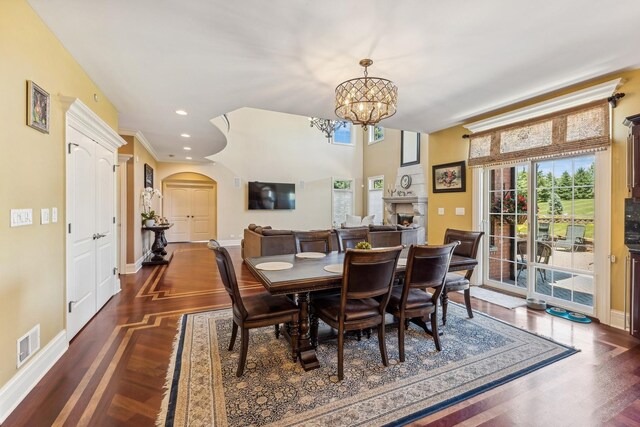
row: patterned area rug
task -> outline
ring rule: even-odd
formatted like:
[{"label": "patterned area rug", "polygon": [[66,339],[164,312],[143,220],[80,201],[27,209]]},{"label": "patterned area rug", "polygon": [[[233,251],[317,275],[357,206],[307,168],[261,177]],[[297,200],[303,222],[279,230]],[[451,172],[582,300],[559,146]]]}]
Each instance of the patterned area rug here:
[{"label": "patterned area rug", "polygon": [[359,342],[354,338],[345,339],[345,380],[338,383],[336,375],[337,357],[336,340],[328,341],[319,346],[317,354],[322,368],[307,372],[289,358],[288,343],[282,337],[276,341],[272,328],[251,330],[247,364],[243,377],[235,377],[239,353],[239,337],[233,352],[227,351],[231,330],[230,310],[196,313],[183,316],[167,378],[168,391],[157,421],[158,425],[197,426],[307,426],[402,425],[468,398],[573,354],[577,350],[517,328],[479,313],[472,319],[467,319],[465,308],[450,302],[447,325],[442,340],[443,350],[437,353],[431,338],[412,324],[406,335],[406,362],[398,363],[397,330],[395,325],[387,325],[387,346],[391,366],[385,368],[381,362],[376,334]]}]

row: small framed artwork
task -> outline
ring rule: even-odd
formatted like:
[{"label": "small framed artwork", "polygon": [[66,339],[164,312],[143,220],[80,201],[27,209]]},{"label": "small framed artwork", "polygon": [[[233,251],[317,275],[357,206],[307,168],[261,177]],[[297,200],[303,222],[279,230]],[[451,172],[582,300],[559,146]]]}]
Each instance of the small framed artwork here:
[{"label": "small framed artwork", "polygon": [[372,126],[370,126],[368,130],[369,135],[368,136],[368,145],[371,145],[379,142],[383,140],[384,140],[384,127],[376,125]]},{"label": "small framed artwork", "polygon": [[29,80],[27,83],[27,125],[41,132],[48,134],[49,132],[50,106],[50,94],[36,84]]},{"label": "small framed artwork", "polygon": [[420,163],[420,135],[418,132],[408,131],[401,131],[401,167],[406,166],[412,165]]},{"label": "small framed artwork", "polygon": [[465,161],[459,161],[445,164],[435,165],[433,167],[433,177],[432,175],[433,189],[433,193],[458,192],[466,192],[466,168]]},{"label": "small framed artwork", "polygon": [[153,188],[153,169],[150,165],[146,164],[144,166],[144,188],[149,188],[147,187]]}]

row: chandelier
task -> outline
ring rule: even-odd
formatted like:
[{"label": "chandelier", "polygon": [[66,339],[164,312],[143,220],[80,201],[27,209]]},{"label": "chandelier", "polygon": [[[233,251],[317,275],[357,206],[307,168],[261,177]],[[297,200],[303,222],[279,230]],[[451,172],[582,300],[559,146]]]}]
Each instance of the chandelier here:
[{"label": "chandelier", "polygon": [[391,80],[375,77],[368,77],[367,69],[374,62],[370,59],[363,59],[358,63],[364,67],[364,78],[356,78],[345,81],[336,87],[335,94],[335,112],[338,117],[356,124],[361,124],[366,131],[368,125],[375,125],[383,119],[394,115],[397,110],[397,87]]},{"label": "chandelier", "polygon": [[315,127],[325,134],[325,136],[329,143],[333,135],[334,131],[347,124],[343,121],[339,121],[319,118],[313,117],[309,117],[310,127]]}]

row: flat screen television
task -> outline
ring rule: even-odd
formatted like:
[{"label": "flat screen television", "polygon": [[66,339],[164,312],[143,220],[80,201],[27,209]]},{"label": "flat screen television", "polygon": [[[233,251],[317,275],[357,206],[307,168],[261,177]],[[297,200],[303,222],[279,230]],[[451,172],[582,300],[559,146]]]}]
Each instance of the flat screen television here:
[{"label": "flat screen television", "polygon": [[295,209],[295,184],[290,183],[248,182],[248,209],[253,210],[272,210],[276,209],[283,210],[291,210]]}]

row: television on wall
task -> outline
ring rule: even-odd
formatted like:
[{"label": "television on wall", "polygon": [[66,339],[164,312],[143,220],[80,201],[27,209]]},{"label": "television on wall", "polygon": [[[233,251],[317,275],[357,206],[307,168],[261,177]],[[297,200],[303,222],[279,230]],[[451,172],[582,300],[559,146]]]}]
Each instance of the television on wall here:
[{"label": "television on wall", "polygon": [[280,183],[258,182],[248,182],[248,209],[253,210],[291,210],[295,209],[295,184],[291,183]]}]

